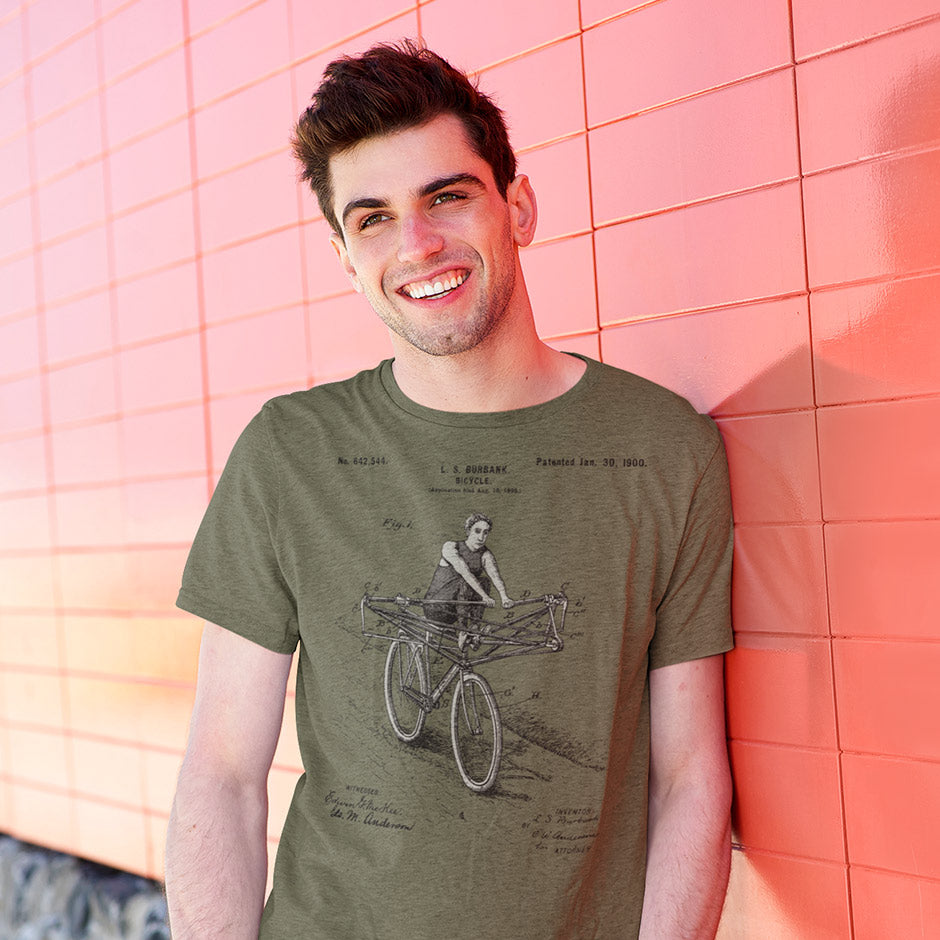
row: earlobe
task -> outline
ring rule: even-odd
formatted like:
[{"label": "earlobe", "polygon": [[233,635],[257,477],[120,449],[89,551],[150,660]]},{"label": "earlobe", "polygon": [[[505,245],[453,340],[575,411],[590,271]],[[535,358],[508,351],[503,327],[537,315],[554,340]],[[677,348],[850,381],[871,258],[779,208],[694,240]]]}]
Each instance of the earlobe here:
[{"label": "earlobe", "polygon": [[331,233],[330,238],[330,242],[339,259],[342,266],[347,276],[350,280],[356,292],[362,293],[362,288],[360,280],[349,258],[345,243],[342,237],[335,233]]},{"label": "earlobe", "polygon": [[535,194],[528,179],[525,175],[519,174],[510,184],[507,190],[507,201],[510,207],[512,220],[514,241],[521,247],[529,245],[534,239],[537,221],[537,203]]}]

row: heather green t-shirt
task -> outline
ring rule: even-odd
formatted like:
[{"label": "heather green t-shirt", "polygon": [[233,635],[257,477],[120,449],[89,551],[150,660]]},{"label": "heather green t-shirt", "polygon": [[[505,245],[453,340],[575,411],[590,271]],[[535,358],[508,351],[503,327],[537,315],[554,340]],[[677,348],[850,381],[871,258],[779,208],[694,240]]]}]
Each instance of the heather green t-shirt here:
[{"label": "heather green t-shirt", "polygon": [[[246,428],[232,452],[190,553],[178,602],[182,608],[278,652],[298,651],[297,724],[303,767],[281,840],[261,937],[336,940],[627,938],[636,935],[643,896],[649,742],[648,670],[726,651],[731,645],[729,591],[731,520],[726,461],[716,426],[675,394],[632,375],[588,359],[585,375],[570,391],[547,403],[504,413],[448,413],[416,405],[398,390],[389,361],[352,379],[273,399]],[[487,626],[469,617],[420,633],[424,622],[441,622],[434,604],[362,602],[364,596],[424,599],[449,545],[472,562],[497,606],[474,608]],[[568,599],[552,610],[559,639],[538,650],[499,644],[480,633],[501,635],[544,594]],[[479,793],[460,774],[452,727],[478,721],[458,747],[488,749],[498,735],[498,765]],[[418,714],[414,700],[438,692],[438,700],[411,741],[394,732],[387,696],[405,713]],[[464,522],[478,512],[491,522],[484,549],[469,550]],[[457,671],[446,688],[436,688],[454,658],[467,655],[476,681]],[[533,603],[504,610],[491,573],[494,567],[510,598]],[[410,668],[412,694],[402,704],[399,681]],[[386,666],[400,628],[410,638]],[[547,612],[534,626],[552,634]]]}]

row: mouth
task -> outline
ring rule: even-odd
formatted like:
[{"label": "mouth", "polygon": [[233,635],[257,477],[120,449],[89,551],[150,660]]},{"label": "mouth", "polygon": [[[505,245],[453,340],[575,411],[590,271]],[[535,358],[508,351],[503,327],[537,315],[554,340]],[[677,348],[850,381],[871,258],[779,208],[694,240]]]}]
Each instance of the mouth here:
[{"label": "mouth", "polygon": [[452,269],[427,279],[410,282],[398,289],[398,293],[413,300],[435,300],[446,296],[462,285],[469,276],[469,271],[465,269]]}]

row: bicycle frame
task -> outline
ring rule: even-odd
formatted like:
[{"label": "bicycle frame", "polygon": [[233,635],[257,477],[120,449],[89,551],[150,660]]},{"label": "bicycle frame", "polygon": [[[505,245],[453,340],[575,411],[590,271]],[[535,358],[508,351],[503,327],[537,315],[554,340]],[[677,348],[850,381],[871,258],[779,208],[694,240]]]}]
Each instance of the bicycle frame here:
[{"label": "bicycle frame", "polygon": [[[513,608],[526,606],[533,609],[504,621],[464,618],[462,623],[442,624],[410,608],[417,607],[422,609],[442,602],[399,595],[392,597],[364,595],[360,605],[362,636],[396,641],[402,634],[440,653],[455,664],[477,666],[518,655],[560,651],[563,647],[562,633],[568,598],[559,593],[518,601],[513,604]],[[366,611],[370,611],[395,630],[394,634],[371,631],[366,627]],[[487,606],[481,601],[446,601],[448,605],[465,610]],[[468,644],[459,642],[460,633],[474,642]],[[477,654],[471,657],[471,646]],[[544,626],[539,625],[544,617]]]}]

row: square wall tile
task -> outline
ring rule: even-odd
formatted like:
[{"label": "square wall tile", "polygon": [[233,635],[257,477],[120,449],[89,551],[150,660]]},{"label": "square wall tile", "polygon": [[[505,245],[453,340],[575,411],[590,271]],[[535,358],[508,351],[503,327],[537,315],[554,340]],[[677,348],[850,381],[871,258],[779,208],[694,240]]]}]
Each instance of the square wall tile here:
[{"label": "square wall tile", "polygon": [[936,680],[940,670],[940,644],[933,642],[915,642],[895,640],[837,640],[833,643],[841,746],[848,750],[940,761],[940,687]]},{"label": "square wall tile", "polygon": [[[196,111],[194,122],[196,137],[196,160],[200,177],[206,177],[276,151],[286,151],[297,119],[292,101],[290,74],[280,72],[259,83]],[[290,169],[285,174],[290,180]]]},{"label": "square wall tile", "polygon": [[123,412],[203,400],[202,352],[199,334],[192,333],[174,338],[153,342],[121,351],[116,357],[121,403]]},{"label": "square wall tile", "polygon": [[32,201],[28,194],[15,200],[0,208],[0,258],[31,251],[34,245]]},{"label": "square wall tile", "polygon": [[45,444],[43,436],[38,432],[31,435],[17,437],[4,441],[0,441],[0,493],[5,495],[19,491],[42,489],[46,487],[48,480],[46,462]]},{"label": "square wall tile", "polygon": [[598,285],[602,324],[637,319],[661,314],[766,298],[805,290],[802,225],[798,184],[793,183],[635,220],[601,229],[596,235]]},{"label": "square wall tile", "polygon": [[199,324],[199,286],[197,280],[195,263],[189,261],[176,266],[119,283],[115,290],[117,337],[122,344],[128,344],[197,328]]},{"label": "square wall tile", "polygon": [[187,112],[186,64],[183,49],[177,49],[159,58],[138,71],[133,72],[106,87],[105,96],[109,144],[112,146],[183,118]]},{"label": "square wall tile", "polygon": [[143,807],[141,750],[137,746],[106,741],[76,735],[71,738],[71,747],[74,770],[74,788],[82,796],[120,803],[129,809]]},{"label": "square wall tile", "polygon": [[321,217],[304,225],[301,231],[303,259],[305,267],[306,287],[306,296],[310,301],[352,291],[351,284],[329,240],[331,232],[329,224]]},{"label": "square wall tile", "polygon": [[[532,48],[579,33],[578,3],[574,0],[560,0],[547,4],[534,0],[519,0],[511,4],[495,0],[478,0],[469,17],[463,0],[437,0],[421,8],[421,37],[428,45],[458,68],[477,70]],[[483,90],[488,91],[484,81]]]},{"label": "square wall tile", "polygon": [[48,377],[50,415],[53,425],[76,420],[99,419],[114,415],[117,409],[117,396],[113,360],[108,356],[73,365],[61,366],[49,372]]},{"label": "square wall tile", "polygon": [[[35,169],[37,180],[43,180],[53,175],[75,169],[99,156],[104,149],[99,102],[96,95],[81,101],[35,126],[33,133],[35,152]],[[63,147],[63,141],[68,141],[68,147]]]},{"label": "square wall tile", "polygon": [[115,15],[103,20],[101,28],[101,45],[105,76],[109,80],[171,48],[183,45],[183,5],[159,0],[138,0],[120,9]]},{"label": "square wall tile", "polygon": [[370,368],[381,360],[392,356],[392,351],[387,329],[363,297],[356,293],[310,304],[307,309],[310,320],[310,347],[309,358],[311,370],[315,379],[321,375],[345,372],[350,375],[364,368]]},{"label": "square wall tile", "polygon": [[253,388],[294,384],[299,387],[305,383],[307,371],[305,314],[303,307],[298,306],[210,327],[206,332],[209,392],[213,395],[237,393]]},{"label": "square wall tile", "polygon": [[44,285],[44,300],[48,303],[70,300],[83,293],[99,291],[108,284],[110,276],[106,229],[102,226],[41,249],[40,261]]},{"label": "square wall tile", "polygon": [[94,26],[96,17],[95,0],[76,0],[64,7],[56,0],[37,0],[28,6],[25,12],[27,20],[28,52],[29,57],[34,58],[64,43],[80,32]]},{"label": "square wall tile", "polygon": [[120,479],[122,475],[117,421],[110,420],[73,428],[53,429],[51,437],[56,484],[61,485],[113,482]]},{"label": "square wall tile", "polygon": [[198,189],[201,245],[206,250],[212,250],[226,244],[244,240],[287,225],[295,225],[298,220],[297,203],[295,183],[296,167],[291,157],[284,151],[201,183]]},{"label": "square wall tile", "polygon": [[940,352],[940,319],[933,314],[940,308],[940,276],[934,275],[812,293],[810,303],[813,332],[815,377],[818,401],[821,405],[930,394],[940,391],[937,363]]},{"label": "square wall tile", "polygon": [[293,228],[203,256],[206,319],[210,323],[231,319],[246,314],[295,305],[302,301],[301,253],[299,231]]},{"label": "square wall tile", "polygon": [[94,861],[98,861],[135,873],[141,873],[147,869],[145,818],[139,810],[88,799],[75,799],[78,839],[75,853]]},{"label": "square wall tile", "polygon": [[847,874],[844,865],[776,855],[747,849],[732,852],[731,879],[716,940],[808,940],[852,940],[848,908]]},{"label": "square wall tile", "polygon": [[594,255],[591,235],[586,235],[528,248],[521,253],[521,262],[539,336],[553,336],[561,334],[597,330],[597,313],[594,280]]},{"label": "square wall tile", "polygon": [[9,725],[18,724],[28,726],[32,729],[58,733],[64,729],[63,684],[60,676],[48,671],[18,671],[13,669],[4,671],[0,692],[3,697],[0,701],[5,721]]},{"label": "square wall tile", "polygon": [[40,187],[38,191],[39,221],[40,239],[44,241],[60,237],[74,231],[103,223],[105,218],[105,194],[103,164],[101,160],[96,159]]},{"label": "square wall tile", "polygon": [[95,91],[99,83],[98,68],[98,48],[95,32],[91,31],[79,36],[47,57],[32,64],[29,73],[29,81],[32,119],[37,120]]},{"label": "square wall tile", "polygon": [[60,489],[53,494],[52,499],[56,522],[56,531],[58,548],[117,547],[126,541],[125,509],[120,486],[113,484],[79,489]]},{"label": "square wall tile", "polygon": [[735,792],[733,816],[734,839],[747,848],[825,861],[844,862],[838,759],[836,752],[807,750],[733,741],[729,745]]},{"label": "square wall tile", "polygon": [[190,260],[195,253],[193,194],[187,191],[117,217],[112,223],[115,273],[121,279],[139,275],[158,268]]},{"label": "square wall tile", "polygon": [[742,418],[723,418],[718,421],[729,460],[734,518],[737,523],[792,523],[820,521],[819,473],[814,416],[812,412],[795,412]]},{"label": "square wall tile", "polygon": [[[355,4],[321,4],[311,3],[306,0],[289,0],[292,49],[292,58],[303,57],[356,33],[371,24],[376,24],[394,17],[411,7],[415,6],[416,0],[360,0]],[[401,36],[416,35],[416,29],[402,31]]]},{"label": "square wall tile", "polygon": [[482,86],[502,110],[508,126],[511,145],[518,150],[585,130],[585,124],[581,48],[580,38],[574,37],[545,47],[488,70],[482,75]]},{"label": "square wall tile", "polygon": [[591,176],[595,221],[601,222],[628,217],[799,176],[793,79],[789,72],[778,72],[597,128],[591,132]]},{"label": "square wall tile", "polygon": [[163,129],[147,135],[121,148],[112,150],[109,155],[108,170],[111,188],[112,211],[119,213],[169,193],[192,186],[192,176],[189,126],[187,121],[178,120]]},{"label": "square wall tile", "polygon": [[19,433],[41,429],[45,422],[43,411],[43,388],[39,375],[32,375],[22,378],[0,383],[0,422],[6,434]]},{"label": "square wall tile", "polygon": [[136,545],[148,545],[190,543],[205,510],[206,486],[204,476],[197,476],[174,479],[145,481],[125,484],[126,520],[129,543]]},{"label": "square wall tile", "polygon": [[10,316],[20,312],[32,312],[36,302],[36,262],[33,256],[27,256],[0,265],[0,294],[4,299],[6,310]]},{"label": "square wall tile", "polygon": [[0,530],[3,534],[3,550],[8,551],[17,551],[26,552],[37,549],[48,550],[51,546],[50,514],[47,495],[43,494],[36,496],[25,496],[0,500]]},{"label": "square wall tile", "polygon": [[879,160],[809,177],[804,181],[807,251],[811,287],[837,285],[847,281],[907,274],[940,266],[940,149],[927,152]]},{"label": "square wall tile", "polygon": [[826,553],[832,628],[835,635],[892,639],[940,639],[940,584],[935,574],[940,570],[940,520],[890,522],[829,525],[826,530]]},{"label": "square wall tile", "polygon": [[601,332],[606,361],[668,387],[687,398],[702,414],[737,414],[811,407],[813,402],[808,320],[805,298],[792,299],[633,322]]},{"label": "square wall tile", "polygon": [[0,361],[0,381],[9,377],[37,371],[40,365],[39,348],[39,322],[36,316],[26,316],[0,324],[0,348],[4,351]]},{"label": "square wall tile", "polygon": [[127,417],[121,421],[121,429],[124,475],[129,478],[148,477],[186,473],[198,473],[204,470],[206,457],[205,442],[206,427],[203,406],[198,404]]},{"label": "square wall tile", "polygon": [[791,636],[770,636],[737,631],[735,648],[726,657],[726,700],[729,736],[735,739],[835,749],[836,743],[835,707],[828,641]]},{"label": "square wall tile", "polygon": [[882,940],[886,937],[927,937],[940,921],[940,885],[937,881],[865,869],[855,866],[850,871],[855,931],[855,940]]},{"label": "square wall tile", "polygon": [[822,529],[819,525],[745,526],[735,528],[734,568],[732,582],[733,622],[736,630],[755,633],[828,635],[827,599]]},{"label": "square wall tile", "polygon": [[579,136],[525,153],[519,160],[518,172],[528,176],[535,192],[538,206],[538,222],[536,237],[539,241],[590,230],[592,223],[591,219],[586,141],[585,136]]},{"label": "square wall tile", "polygon": [[913,875],[940,881],[940,844],[936,837],[935,812],[940,784],[940,764],[872,756],[845,754],[843,758],[844,790],[849,858],[852,864]]},{"label": "square wall tile", "polygon": [[62,731],[40,731],[11,726],[7,730],[7,738],[9,746],[10,762],[6,767],[19,784],[33,784],[41,787],[68,788],[71,779],[70,764],[67,753],[68,742]]},{"label": "square wall tile", "polygon": [[873,520],[897,518],[937,517],[940,501],[937,469],[940,465],[940,399],[910,399],[876,404],[843,406],[821,409],[818,415],[820,465],[823,505],[827,521]]},{"label": "square wall tile", "polygon": [[705,5],[692,0],[673,0],[667,3],[646,4],[631,13],[585,32],[584,40],[588,119],[590,126],[682,98],[737,79],[790,63],[789,17],[787,0],[721,0]]},{"label": "square wall tile", "polygon": [[887,4],[879,0],[857,0],[848,6],[840,0],[793,0],[794,38],[797,58],[801,58],[848,43],[858,41],[896,27],[937,13],[935,0],[900,0]]},{"label": "square wall tile", "polygon": [[8,787],[12,824],[6,832],[11,836],[58,851],[75,854],[78,850],[74,800],[63,791],[53,791],[24,784],[13,783]]},{"label": "square wall tile", "polygon": [[[287,65],[290,59],[287,0],[268,0],[250,7],[191,40],[194,100],[197,106],[226,95],[260,77]],[[245,55],[245,49],[251,49],[251,55]]]},{"label": "square wall tile", "polygon": [[49,667],[50,661],[58,662],[59,657],[57,623],[55,617],[50,613],[37,614],[2,611],[0,615],[0,664],[9,667]]},{"label": "square wall tile", "polygon": [[46,308],[45,316],[46,363],[52,364],[111,351],[113,344],[111,302],[109,290],[103,289],[97,292]]},{"label": "square wall tile", "polygon": [[800,142],[805,173],[844,164],[876,154],[935,145],[940,135],[936,116],[940,108],[940,84],[937,80],[937,49],[940,45],[940,22],[934,21],[909,30],[800,64],[796,70],[800,109]]}]

